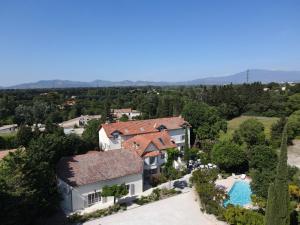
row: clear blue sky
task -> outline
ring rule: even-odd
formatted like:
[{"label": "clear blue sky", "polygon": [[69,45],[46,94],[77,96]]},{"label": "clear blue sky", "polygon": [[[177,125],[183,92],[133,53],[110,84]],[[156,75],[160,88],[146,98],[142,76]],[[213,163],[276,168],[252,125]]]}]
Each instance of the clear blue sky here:
[{"label": "clear blue sky", "polygon": [[89,81],[96,79],[113,80],[151,80],[158,81],[163,80],[176,81],[193,79],[209,76],[226,75],[251,68],[266,69],[300,70],[300,0],[208,0],[204,1],[198,0],[193,1],[185,0],[80,0],[18,0],[0,0],[0,86],[46,79],[63,79]]}]

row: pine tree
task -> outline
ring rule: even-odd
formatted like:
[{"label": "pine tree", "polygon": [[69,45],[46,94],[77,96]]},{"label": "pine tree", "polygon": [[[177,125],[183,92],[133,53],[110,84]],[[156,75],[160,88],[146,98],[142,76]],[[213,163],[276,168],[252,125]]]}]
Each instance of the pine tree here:
[{"label": "pine tree", "polygon": [[276,175],[274,183],[270,185],[269,189],[267,206],[265,222],[266,225],[289,225],[289,209],[288,211],[289,205],[288,184],[287,179],[288,175],[287,160],[287,126],[285,125],[283,132],[281,146],[281,150],[279,159],[277,167]]}]

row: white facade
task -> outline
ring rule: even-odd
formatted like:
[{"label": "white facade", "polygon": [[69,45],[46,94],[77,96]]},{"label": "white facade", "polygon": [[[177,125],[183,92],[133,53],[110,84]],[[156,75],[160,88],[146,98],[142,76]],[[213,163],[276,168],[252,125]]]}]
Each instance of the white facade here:
[{"label": "white facade", "polygon": [[1,127],[0,128],[0,133],[11,133],[17,130],[18,126],[17,124],[13,124],[11,125],[5,125]]},{"label": "white facade", "polygon": [[101,205],[107,207],[113,204],[113,197],[99,197],[98,201],[91,204],[89,204],[89,195],[93,195],[93,194],[101,191],[104,186],[111,186],[116,184],[118,185],[123,184],[128,185],[128,191],[129,191],[128,195],[123,197],[122,199],[129,197],[133,197],[138,195],[143,192],[143,176],[141,172],[140,174],[136,174],[118,178],[111,180],[100,181],[95,183],[84,185],[77,187],[73,187],[69,185],[65,182],[58,178],[58,187],[63,199],[61,202],[61,206],[65,212],[73,212],[84,209],[88,207],[98,205],[101,209]]},{"label": "white facade", "polygon": [[[144,175],[146,176],[150,174],[156,174],[160,172],[160,166],[167,162],[167,155],[166,151],[161,151],[161,154],[157,156],[148,157],[144,157],[144,171],[145,171]],[[158,149],[151,143],[147,148],[145,151],[146,152],[157,151]],[[151,173],[151,171],[156,171],[155,173]]]},{"label": "white facade", "polygon": [[116,133],[114,137],[108,137],[104,129],[102,127],[99,131],[99,145],[100,149],[105,150],[112,150],[121,149],[121,146],[122,142],[127,140],[132,137],[134,136],[130,135],[126,136],[121,135],[118,133]]},{"label": "white facade", "polygon": [[93,119],[100,119],[101,117],[101,115],[82,115],[82,116],[66,121],[63,122],[58,125],[64,128],[67,128],[82,127],[86,125],[87,125],[88,122]]},{"label": "white facade", "polygon": [[[129,136],[122,135],[118,133],[113,137],[108,137],[103,127],[99,131],[99,147],[104,150],[110,150],[121,149],[122,145],[122,142],[129,139],[129,138],[133,137],[133,135]],[[167,130],[167,131],[170,136],[177,146],[179,150],[182,150],[184,146],[185,142],[185,128],[179,128],[181,129]],[[188,137],[189,147],[190,145],[190,129],[191,128],[187,127],[188,133]]]},{"label": "white facade", "polygon": [[[183,149],[185,142],[185,128],[179,128],[181,129],[168,130],[168,132],[170,136],[177,146],[178,148],[178,150],[183,150]],[[188,139],[188,144],[190,148],[190,129],[191,128],[187,127]]]},{"label": "white facade", "polygon": [[119,119],[120,117],[121,119],[122,115],[126,115],[127,116],[129,120],[132,120],[133,118],[141,115],[141,112],[140,112],[136,110],[132,110],[124,109],[123,111],[119,109],[120,110],[117,110],[114,112],[113,113],[114,116]]}]

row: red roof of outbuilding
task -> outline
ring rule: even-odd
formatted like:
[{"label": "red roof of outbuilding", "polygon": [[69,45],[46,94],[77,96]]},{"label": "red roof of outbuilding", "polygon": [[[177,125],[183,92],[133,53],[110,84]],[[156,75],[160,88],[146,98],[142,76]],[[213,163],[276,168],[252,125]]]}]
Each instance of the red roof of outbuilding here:
[{"label": "red roof of outbuilding", "polygon": [[0,150],[0,161],[2,159],[6,156],[11,152],[13,152],[17,150],[18,149],[11,149],[9,150]]}]

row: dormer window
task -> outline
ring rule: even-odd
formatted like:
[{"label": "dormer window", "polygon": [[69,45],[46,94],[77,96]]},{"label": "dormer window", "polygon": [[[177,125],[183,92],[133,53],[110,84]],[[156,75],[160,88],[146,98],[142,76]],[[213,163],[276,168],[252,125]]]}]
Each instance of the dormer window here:
[{"label": "dormer window", "polygon": [[168,129],[163,125],[161,125],[157,127],[157,130],[162,131],[166,129]]},{"label": "dormer window", "polygon": [[115,130],[115,131],[111,133],[112,137],[115,139],[119,138],[119,135],[122,134],[119,130]]},{"label": "dormer window", "polygon": [[112,133],[113,138],[115,139],[119,138],[119,133],[117,132],[113,132],[115,133]]}]

